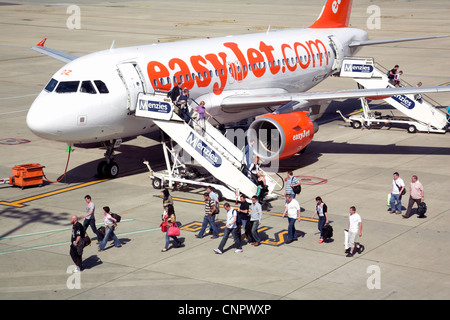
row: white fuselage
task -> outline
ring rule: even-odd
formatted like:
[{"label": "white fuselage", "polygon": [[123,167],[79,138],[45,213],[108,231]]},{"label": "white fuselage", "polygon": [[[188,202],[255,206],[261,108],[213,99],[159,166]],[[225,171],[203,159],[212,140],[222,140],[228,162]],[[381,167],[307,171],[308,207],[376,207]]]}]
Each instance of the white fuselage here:
[{"label": "white fuselage", "polygon": [[[303,92],[309,90],[340,68],[339,60],[354,54],[347,45],[353,41],[367,40],[367,32],[358,29],[344,28],[340,29],[304,29],[196,40],[105,50],[81,57],[67,64],[55,73],[49,85],[41,92],[32,105],[27,116],[27,126],[37,135],[43,138],[73,144],[84,144],[137,136],[158,129],[149,119],[135,117],[134,112],[138,92],[151,93],[156,89],[169,90],[180,80],[190,91],[190,97],[198,102],[204,99],[208,111],[219,121],[223,123],[238,121],[272,111],[271,109],[259,108],[242,111],[222,109],[221,103],[226,97],[239,94]],[[108,93],[102,92],[102,83],[106,86]]]}]

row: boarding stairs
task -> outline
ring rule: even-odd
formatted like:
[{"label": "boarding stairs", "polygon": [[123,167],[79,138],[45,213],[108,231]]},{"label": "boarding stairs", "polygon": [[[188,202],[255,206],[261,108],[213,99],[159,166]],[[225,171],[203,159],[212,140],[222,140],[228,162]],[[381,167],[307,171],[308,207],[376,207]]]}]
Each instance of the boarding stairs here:
[{"label": "boarding stairs", "polygon": [[[225,192],[221,190],[224,198],[238,200],[241,193],[250,198],[257,193],[257,187],[253,181],[249,179],[245,173],[241,171],[243,156],[243,152],[238,148],[218,130],[207,121],[205,121],[205,130],[202,130],[200,125],[193,118],[191,121],[192,127],[183,120],[175,111],[175,107],[167,96],[167,92],[157,92],[153,94],[148,94],[140,93],[137,100],[137,106],[135,116],[149,118],[168,136],[195,160],[199,164],[224,185],[230,192]],[[274,196],[273,191],[277,183],[267,174],[265,174],[268,191],[266,197],[269,199]],[[170,166],[166,158],[167,166]]]},{"label": "boarding stairs", "polygon": [[[419,131],[437,132],[446,133],[447,121],[445,113],[438,109],[431,103],[431,99],[425,99],[424,95],[412,94],[406,94],[404,95],[396,95],[384,98],[386,102],[401,112],[407,117],[416,122]],[[379,65],[375,65],[373,58],[361,58],[354,57],[344,59],[340,73],[340,77],[344,77],[353,78],[358,84],[358,88],[373,89],[395,87],[390,81],[387,76],[387,70],[382,72],[383,67]],[[362,108],[365,113],[367,110],[367,101],[362,97]],[[402,79],[401,80],[401,86],[409,85]]]}]

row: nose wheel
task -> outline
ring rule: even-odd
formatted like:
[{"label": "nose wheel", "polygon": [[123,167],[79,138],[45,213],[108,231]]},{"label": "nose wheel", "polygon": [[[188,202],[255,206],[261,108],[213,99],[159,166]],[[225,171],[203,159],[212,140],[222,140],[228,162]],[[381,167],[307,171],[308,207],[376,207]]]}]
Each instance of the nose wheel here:
[{"label": "nose wheel", "polygon": [[106,160],[101,161],[98,165],[97,169],[97,173],[98,177],[103,178],[113,178],[117,177],[119,172],[119,168],[118,164],[114,160],[114,148],[119,147],[121,143],[121,139],[110,141],[104,143],[106,150],[105,154]]}]

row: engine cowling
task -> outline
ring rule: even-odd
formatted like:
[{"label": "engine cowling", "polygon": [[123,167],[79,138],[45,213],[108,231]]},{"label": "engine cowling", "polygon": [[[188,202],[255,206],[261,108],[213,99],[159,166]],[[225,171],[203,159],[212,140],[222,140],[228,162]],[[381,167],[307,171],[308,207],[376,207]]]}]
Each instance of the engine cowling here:
[{"label": "engine cowling", "polygon": [[251,124],[247,134],[248,141],[255,140],[254,151],[261,160],[268,161],[289,158],[302,150],[312,141],[316,128],[306,112],[292,112],[284,114],[267,114],[258,118]]}]

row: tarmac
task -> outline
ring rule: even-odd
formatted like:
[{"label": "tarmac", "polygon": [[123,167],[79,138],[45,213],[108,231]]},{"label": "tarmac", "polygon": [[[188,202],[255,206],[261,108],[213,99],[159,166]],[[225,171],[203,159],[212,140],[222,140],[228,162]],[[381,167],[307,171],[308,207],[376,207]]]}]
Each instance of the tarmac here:
[{"label": "tarmac", "polygon": [[[103,158],[104,149],[77,149],[68,154],[66,145],[40,139],[29,131],[25,122],[27,111],[35,98],[62,63],[28,49],[46,37],[48,47],[80,55],[108,48],[114,39],[117,47],[193,38],[264,32],[269,28],[280,29],[309,26],[320,13],[322,1],[259,1],[255,3],[226,0],[222,1],[132,1],[103,2],[97,1],[73,1],[80,10],[80,29],[73,29],[69,5],[54,1],[18,1],[13,4],[0,3],[0,82],[0,178],[11,176],[11,168],[18,164],[37,163],[43,165],[47,181],[40,187],[22,188],[6,184],[0,186],[0,300],[89,300],[93,299],[162,300],[274,301],[279,300],[445,300],[450,298],[450,265],[449,234],[450,228],[449,169],[450,143],[449,134],[407,133],[404,128],[352,129],[334,112],[338,108],[346,114],[359,110],[358,99],[332,103],[306,153],[281,162],[279,173],[284,178],[289,169],[302,181],[302,193],[297,197],[302,208],[302,221],[295,224],[300,236],[298,241],[286,245],[287,220],[282,218],[284,202],[282,197],[272,202],[270,210],[265,210],[260,230],[264,242],[259,246],[243,245],[243,253],[235,254],[231,236],[222,255],[213,254],[221,239],[195,238],[203,217],[202,189],[171,190],[184,245],[161,253],[165,239],[160,227],[162,208],[162,193],[153,187],[143,160],[148,159],[156,170],[164,169],[162,150],[156,136],[139,137],[121,145],[116,159],[122,172],[118,178],[100,180],[95,175],[97,165]],[[357,56],[371,57],[386,67],[399,63],[409,84],[421,81],[427,86],[450,84],[450,38],[365,47]],[[381,15],[379,28],[368,31],[371,39],[385,39],[450,33],[448,1],[384,1],[379,4]],[[109,247],[99,253],[95,242],[83,252],[84,270],[76,276],[69,271],[73,264],[68,252],[71,232],[70,216],[84,214],[86,193],[91,195],[96,207],[96,222],[102,224],[102,207],[107,205],[122,217],[116,233],[122,243],[122,248]],[[397,170],[408,186],[412,174],[417,175],[425,188],[426,218],[420,220],[415,213],[409,220],[388,212],[387,196],[391,189],[392,175]],[[350,258],[344,255],[344,231],[348,226],[349,206],[355,206],[363,221],[362,237],[358,241],[365,246],[365,251]],[[329,218],[334,230],[332,241],[320,244],[316,220],[312,218],[316,196],[321,196],[328,207]],[[351,20],[351,26],[368,30],[371,1],[354,1]],[[329,78],[313,91],[352,89],[357,85],[350,79]],[[438,94],[431,97],[444,107],[450,104],[450,94]],[[380,104],[373,106],[384,112],[395,111],[388,106]],[[57,182],[68,164],[67,175]],[[224,221],[224,209],[217,219]]]}]

